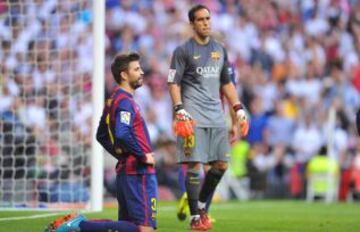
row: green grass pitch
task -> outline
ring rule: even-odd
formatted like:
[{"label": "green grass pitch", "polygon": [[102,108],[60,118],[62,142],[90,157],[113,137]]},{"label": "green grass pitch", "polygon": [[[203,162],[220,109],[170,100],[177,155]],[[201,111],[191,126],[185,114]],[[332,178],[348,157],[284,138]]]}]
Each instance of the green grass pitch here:
[{"label": "green grass pitch", "polygon": [[[212,207],[211,214],[216,220],[211,232],[308,232],[355,232],[360,231],[360,203],[340,203],[328,205],[321,203],[308,203],[301,201],[255,201],[253,202],[231,202],[215,204]],[[0,211],[0,232],[41,232],[48,223],[57,217],[55,215],[42,218],[25,218],[28,216],[53,213],[55,212]],[[188,220],[183,222],[179,222],[176,217],[176,203],[162,202],[159,204],[158,221],[158,232],[172,232],[189,231],[188,226]],[[86,213],[87,218],[104,218],[115,219],[117,214],[116,209],[106,209],[100,213]]]}]

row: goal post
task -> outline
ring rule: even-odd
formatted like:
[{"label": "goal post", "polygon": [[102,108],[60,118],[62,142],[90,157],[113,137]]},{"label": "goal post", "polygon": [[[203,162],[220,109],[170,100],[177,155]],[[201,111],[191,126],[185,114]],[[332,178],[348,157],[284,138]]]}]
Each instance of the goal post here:
[{"label": "goal post", "polygon": [[103,192],[104,166],[103,150],[99,143],[96,140],[96,131],[95,129],[98,125],[102,112],[104,103],[105,89],[104,83],[105,83],[104,77],[105,69],[105,0],[95,0],[93,7],[94,16],[93,31],[94,45],[93,58],[94,62],[93,79],[93,92],[92,90],[93,107],[94,111],[92,121],[92,152],[91,167],[92,171],[91,180],[91,203],[90,207],[92,211],[101,211],[103,206]]},{"label": "goal post", "polygon": [[61,210],[78,209],[96,211],[102,210],[103,200],[103,150],[96,140],[95,135],[104,103],[105,23],[105,0],[85,0],[63,1],[59,0],[37,1],[19,1],[5,0],[0,2],[0,210],[9,209],[30,209]]}]

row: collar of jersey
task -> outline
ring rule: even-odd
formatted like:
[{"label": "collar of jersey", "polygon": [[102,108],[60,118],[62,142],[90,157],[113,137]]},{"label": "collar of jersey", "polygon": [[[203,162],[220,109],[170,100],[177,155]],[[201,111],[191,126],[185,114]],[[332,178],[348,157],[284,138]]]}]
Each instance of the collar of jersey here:
[{"label": "collar of jersey", "polygon": [[120,92],[123,93],[128,96],[132,98],[134,96],[132,94],[126,91],[120,87],[117,87],[117,88],[116,92]]}]

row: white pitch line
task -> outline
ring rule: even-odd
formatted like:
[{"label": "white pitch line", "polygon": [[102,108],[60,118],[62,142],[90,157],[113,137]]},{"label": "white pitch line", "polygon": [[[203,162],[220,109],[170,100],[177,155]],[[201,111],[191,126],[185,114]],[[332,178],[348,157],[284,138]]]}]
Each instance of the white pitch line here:
[{"label": "white pitch line", "polygon": [[65,214],[63,213],[52,213],[50,214],[44,214],[28,216],[15,217],[1,218],[0,217],[0,221],[9,221],[24,220],[29,219],[42,218],[54,216],[62,214]]},{"label": "white pitch line", "polygon": [[[31,219],[42,218],[54,216],[59,215],[64,215],[64,212],[62,212],[58,213],[43,214],[28,216],[10,217],[4,218],[0,218],[0,222],[5,221],[11,221],[24,220]],[[176,207],[172,206],[165,206],[160,208],[162,209],[160,210],[166,211],[170,211],[176,209]],[[88,212],[86,213],[90,213],[92,212]]]},{"label": "white pitch line", "polygon": [[[26,216],[16,217],[0,218],[0,222],[3,221],[12,221],[23,220],[32,219],[49,217],[59,215],[64,215],[64,211],[59,213],[42,214],[38,215]],[[230,204],[222,204],[220,205],[214,205],[213,208],[226,209],[231,208],[235,208]],[[176,207],[174,206],[163,206],[158,208],[161,211],[172,211],[176,209]],[[83,212],[86,214],[92,212]]]}]

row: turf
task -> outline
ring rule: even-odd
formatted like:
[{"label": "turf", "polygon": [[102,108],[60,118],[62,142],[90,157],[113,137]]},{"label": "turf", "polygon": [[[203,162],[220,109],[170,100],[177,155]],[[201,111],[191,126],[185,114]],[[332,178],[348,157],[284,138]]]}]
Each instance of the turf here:
[{"label": "turf", "polygon": [[[267,232],[271,231],[276,232],[327,232],[360,231],[360,205],[356,203],[349,204],[347,203],[326,205],[322,203],[307,203],[300,201],[260,201],[256,202],[233,202],[214,204],[211,211],[211,215],[217,220],[211,232]],[[51,216],[44,218],[14,220],[8,221],[2,221],[3,218],[19,217],[32,215],[45,214],[50,212],[36,212],[20,211],[16,212],[0,211],[0,232],[42,232],[45,225],[58,216]],[[160,203],[159,208],[158,227],[158,232],[173,232],[188,231],[188,221],[180,222],[176,219],[176,203]],[[89,218],[106,218],[115,219],[117,213],[116,209],[107,209],[100,213],[85,214]]]}]

